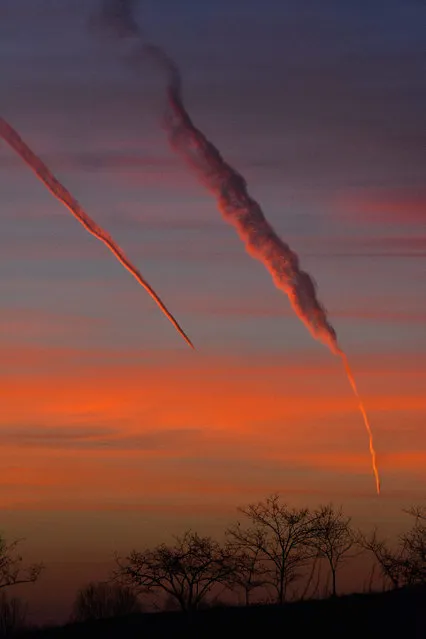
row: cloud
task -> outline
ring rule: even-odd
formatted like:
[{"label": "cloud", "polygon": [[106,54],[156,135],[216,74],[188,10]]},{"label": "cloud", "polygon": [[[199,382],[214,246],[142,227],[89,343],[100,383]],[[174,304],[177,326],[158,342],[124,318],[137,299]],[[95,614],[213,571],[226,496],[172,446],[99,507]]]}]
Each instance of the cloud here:
[{"label": "cloud", "polygon": [[[212,294],[208,296],[184,299],[180,297],[178,301],[178,306],[193,314],[209,316],[235,317],[240,320],[256,318],[262,319],[285,317],[293,317],[291,310],[280,300],[275,301],[268,296],[264,299],[257,296],[255,301],[225,299],[221,297],[216,299]],[[357,307],[348,308],[328,307],[329,316],[333,318],[371,322],[380,322],[421,324],[426,323],[426,311],[394,310],[395,300],[389,299],[387,304],[379,303],[375,300],[361,300]]]},{"label": "cloud", "polygon": [[104,319],[69,313],[51,312],[39,309],[29,308],[6,308],[1,311],[0,316],[0,335],[7,335],[10,340],[18,339],[24,341],[27,339],[36,340],[41,340],[54,337],[62,336],[66,333],[71,332],[80,336],[89,335],[101,329],[106,323]]},{"label": "cloud", "polygon": [[77,423],[73,426],[48,427],[44,426],[34,426],[11,428],[0,428],[0,445],[11,447],[51,450],[96,450],[154,452],[171,451],[175,454],[190,445],[199,444],[202,440],[203,432],[195,429],[154,430],[137,433],[124,433],[116,428],[104,426],[83,426]]},{"label": "cloud", "polygon": [[314,238],[303,238],[303,244],[305,248],[304,256],[320,257],[325,259],[367,257],[402,258],[423,258],[426,254],[426,236],[420,232],[415,235],[398,234],[378,236],[374,235],[359,235],[355,237],[350,235],[336,236],[329,239],[322,238],[315,241]]},{"label": "cloud", "polygon": [[[106,149],[104,152],[85,151],[81,152],[49,153],[43,155],[43,160],[50,166],[54,166],[58,169],[74,169],[84,171],[126,170],[129,168],[138,168],[142,170],[149,169],[158,169],[162,170],[176,165],[170,158],[157,156],[145,156],[138,153],[126,153]],[[21,161],[11,153],[5,153],[0,156],[0,168],[21,168]]]},{"label": "cloud", "polygon": [[426,223],[426,188],[414,186],[410,188],[406,187],[364,190],[359,188],[355,193],[341,194],[335,198],[333,205],[336,211],[361,216],[371,222],[381,224],[385,221],[391,221],[407,227]]},{"label": "cloud", "polygon": [[357,320],[380,323],[384,322],[412,324],[418,324],[422,325],[426,323],[426,312],[416,311],[396,311],[392,309],[383,307],[374,308],[374,306],[370,308],[365,308],[342,310],[341,311],[335,310],[331,311],[332,316],[342,319]]},{"label": "cloud", "polygon": [[[251,438],[267,429],[268,437],[276,437],[284,427],[288,446],[294,446],[294,441],[301,441],[303,424],[324,424],[330,437],[331,424],[336,424],[336,435],[341,431],[339,424],[350,422],[362,441],[364,435],[354,400],[344,378],[339,361],[318,356],[310,358],[298,352],[297,359],[277,353],[270,357],[247,356],[242,358],[207,354],[194,356],[179,351],[159,353],[129,351],[25,348],[19,350],[1,348],[0,353],[4,372],[1,378],[0,397],[3,408],[1,423],[5,428],[17,428],[27,424],[41,424],[50,428],[107,426],[119,430],[123,434],[117,437],[117,447],[157,446],[152,433],[158,431],[164,439],[165,431],[200,430],[218,434],[231,433],[236,437]],[[420,415],[426,410],[426,399],[418,384],[413,384],[413,375],[419,379],[424,372],[417,353],[415,358],[395,355],[394,359],[375,354],[354,358],[353,363],[368,410],[375,416],[392,423],[401,419],[401,414]],[[182,441],[186,442],[193,435],[182,433]],[[318,432],[322,437],[323,427],[318,426]],[[172,440],[177,445],[180,436]],[[198,434],[197,445],[202,443]],[[120,441],[120,437],[131,438]]]},{"label": "cloud", "polygon": [[[94,189],[104,186],[120,189],[121,196],[124,189],[139,190],[144,196],[144,207],[148,208],[150,200],[160,189],[163,195],[176,196],[188,195],[197,196],[199,191],[191,179],[184,175],[177,164],[166,156],[145,155],[140,149],[126,149],[128,142],[125,131],[119,140],[111,139],[109,145],[104,139],[101,145],[95,141],[96,151],[87,150],[71,151],[57,151],[62,145],[66,147],[67,143],[59,133],[57,139],[44,138],[40,140],[25,128],[22,134],[42,158],[56,176],[60,176],[65,185],[78,178],[80,173],[85,185],[91,181]],[[16,181],[18,185],[25,179],[29,182],[29,174],[25,175],[25,169],[20,160],[7,148],[4,152],[0,152],[0,169],[7,172],[9,179]],[[140,201],[136,199],[133,206],[140,208]],[[147,141],[141,142],[140,147],[147,146]],[[81,145],[88,146],[87,138]]]},{"label": "cloud", "polygon": [[[113,510],[151,512],[190,512],[190,506],[220,511],[279,490],[296,498],[366,495],[373,489],[366,436],[356,406],[338,361],[318,354],[299,353],[296,358],[282,352],[259,356],[180,352],[42,349],[22,348],[20,352],[0,348],[3,371],[15,360],[15,371],[0,377],[0,463],[3,469],[0,502],[3,508],[85,510]],[[426,404],[423,390],[426,372],[421,355],[368,353],[356,356],[352,362],[375,430],[380,466],[388,486],[424,477],[426,443],[423,426]]]}]

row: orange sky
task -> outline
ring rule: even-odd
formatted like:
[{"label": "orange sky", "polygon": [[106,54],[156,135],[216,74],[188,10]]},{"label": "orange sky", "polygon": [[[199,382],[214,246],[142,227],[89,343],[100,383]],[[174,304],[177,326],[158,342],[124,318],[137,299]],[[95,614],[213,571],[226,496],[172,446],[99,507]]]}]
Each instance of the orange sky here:
[{"label": "orange sky", "polygon": [[386,525],[388,531],[399,530],[404,523],[400,508],[421,499],[426,473],[425,397],[423,392],[426,370],[422,361],[412,356],[366,355],[353,358],[353,365],[373,426],[383,489],[382,497],[376,498],[365,430],[340,362],[323,349],[302,352],[287,364],[284,351],[273,355],[172,352],[55,349],[24,346],[12,350],[5,346],[0,349],[1,361],[10,371],[0,379],[0,430],[2,477],[0,500],[3,512],[3,528],[9,537],[26,535],[26,557],[45,560],[48,570],[39,585],[22,591],[32,599],[36,616],[49,614],[45,593],[65,615],[73,589],[89,578],[106,576],[112,565],[113,553],[165,539],[189,526],[220,537],[224,526],[239,516],[235,508],[278,491],[290,504],[314,506],[331,500],[342,505],[360,526]]},{"label": "orange sky", "polygon": [[[4,506],[31,505],[36,486],[41,486],[36,501],[46,509],[67,493],[70,506],[81,497],[107,509],[111,501],[137,503],[156,494],[208,496],[221,504],[224,494],[237,500],[253,489],[252,465],[257,463],[257,492],[309,489],[314,473],[316,490],[329,490],[329,482],[339,479],[336,496],[373,490],[366,434],[340,362],[324,351],[314,355],[302,354],[286,366],[284,354],[244,356],[178,352],[165,354],[117,352],[75,351],[22,347],[13,351],[13,366],[22,372],[2,375],[0,391],[2,406],[0,424],[3,464],[3,485],[10,489],[0,497]],[[374,431],[385,494],[393,491],[397,476],[404,475],[404,481],[415,482],[424,475],[423,468],[426,440],[422,426],[426,400],[422,390],[426,369],[417,358],[400,356],[392,365],[391,358],[373,354],[355,358],[353,364]],[[2,361],[7,367],[10,349],[1,350]],[[270,467],[280,471],[275,479]]]}]

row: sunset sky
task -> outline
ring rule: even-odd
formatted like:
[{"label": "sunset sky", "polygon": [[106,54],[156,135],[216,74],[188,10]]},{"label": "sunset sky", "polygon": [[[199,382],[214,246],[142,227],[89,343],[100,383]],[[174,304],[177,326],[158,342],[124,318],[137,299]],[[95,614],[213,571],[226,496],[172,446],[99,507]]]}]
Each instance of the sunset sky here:
[{"label": "sunset sky", "polygon": [[8,146],[0,142],[1,231],[0,238],[0,399],[1,529],[8,539],[25,536],[24,557],[45,562],[46,572],[38,585],[22,590],[36,620],[55,620],[67,615],[76,588],[89,579],[107,576],[114,553],[169,539],[189,526],[217,537],[238,515],[235,508],[278,491],[291,505],[341,504],[359,526],[380,526],[391,535],[406,523],[400,509],[425,500],[426,460],[426,273],[425,4],[417,0],[322,0],[145,0],[137,14],[147,38],[165,47],[182,68],[186,104],[196,123],[246,178],[250,190],[281,237],[288,242],[317,283],[319,294],[351,362],[373,426],[383,493],[376,498],[365,429],[339,359],[311,337],[261,264],[248,257],[234,230],[223,221],[214,201],[169,148],[160,121],[164,105],[164,80],[147,64],[132,72],[123,63],[115,43],[89,33],[88,18],[97,3],[87,0],[3,0],[0,5],[1,115],[13,125],[101,226],[110,232],[171,309],[198,349],[192,353],[148,296],[100,243],[90,236],[46,190]]}]

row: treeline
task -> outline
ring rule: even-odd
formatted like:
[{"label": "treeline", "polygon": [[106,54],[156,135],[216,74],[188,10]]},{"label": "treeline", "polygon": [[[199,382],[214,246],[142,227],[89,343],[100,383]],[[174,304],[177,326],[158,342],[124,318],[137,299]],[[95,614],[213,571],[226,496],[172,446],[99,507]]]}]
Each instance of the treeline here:
[{"label": "treeline", "polygon": [[[190,615],[201,608],[238,599],[246,605],[262,603],[282,604],[286,602],[328,596],[335,598],[338,593],[340,570],[345,563],[356,560],[362,553],[369,552],[374,561],[375,570],[380,574],[382,590],[426,583],[426,507],[412,508],[406,511],[411,518],[411,527],[390,545],[378,536],[377,530],[368,535],[356,529],[340,507],[321,505],[315,509],[290,507],[275,494],[264,500],[240,509],[241,519],[226,530],[222,544],[208,536],[201,536],[193,530],[186,531],[171,543],[132,551],[125,557],[116,556],[114,569],[108,582],[88,584],[79,590],[74,603],[71,620],[80,621],[122,616],[149,610],[180,610]],[[8,545],[0,539],[0,588],[5,594],[14,584],[38,580],[43,567],[40,563],[25,568],[14,544]],[[0,634],[7,637],[24,623],[25,611],[19,601],[4,594],[0,599]]]}]

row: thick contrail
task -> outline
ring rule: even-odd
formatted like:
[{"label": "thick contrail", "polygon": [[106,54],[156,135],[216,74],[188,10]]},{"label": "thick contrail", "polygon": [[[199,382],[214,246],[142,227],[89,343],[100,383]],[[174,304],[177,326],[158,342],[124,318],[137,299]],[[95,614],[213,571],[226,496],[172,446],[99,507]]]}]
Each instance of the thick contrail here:
[{"label": "thick contrail", "polygon": [[191,341],[157,294],[108,233],[96,224],[82,208],[65,187],[60,183],[43,162],[27,145],[12,126],[0,117],[0,136],[20,157],[32,170],[54,196],[66,206],[73,215],[83,226],[86,230],[106,245],[119,261],[147,291],[176,329],[189,345],[194,348]]},{"label": "thick contrail", "polygon": [[175,62],[159,47],[145,42],[132,13],[133,0],[104,0],[101,14],[97,21],[98,25],[106,27],[118,37],[129,37],[135,40],[134,56],[149,56],[161,67],[167,78],[167,110],[164,123],[171,146],[181,155],[186,163],[215,197],[223,217],[235,227],[249,254],[258,260],[267,268],[276,286],[286,293],[295,312],[315,337],[329,347],[332,352],[341,357],[351,386],[358,400],[359,406],[369,437],[372,466],[376,482],[377,494],[381,492],[371,429],[365,409],[357,389],[346,355],[338,344],[336,332],[328,320],[325,308],[317,298],[315,285],[310,275],[300,268],[298,256],[276,233],[265,217],[260,205],[248,194],[246,179],[223,159],[218,150],[193,123],[183,103],[180,72]]}]

